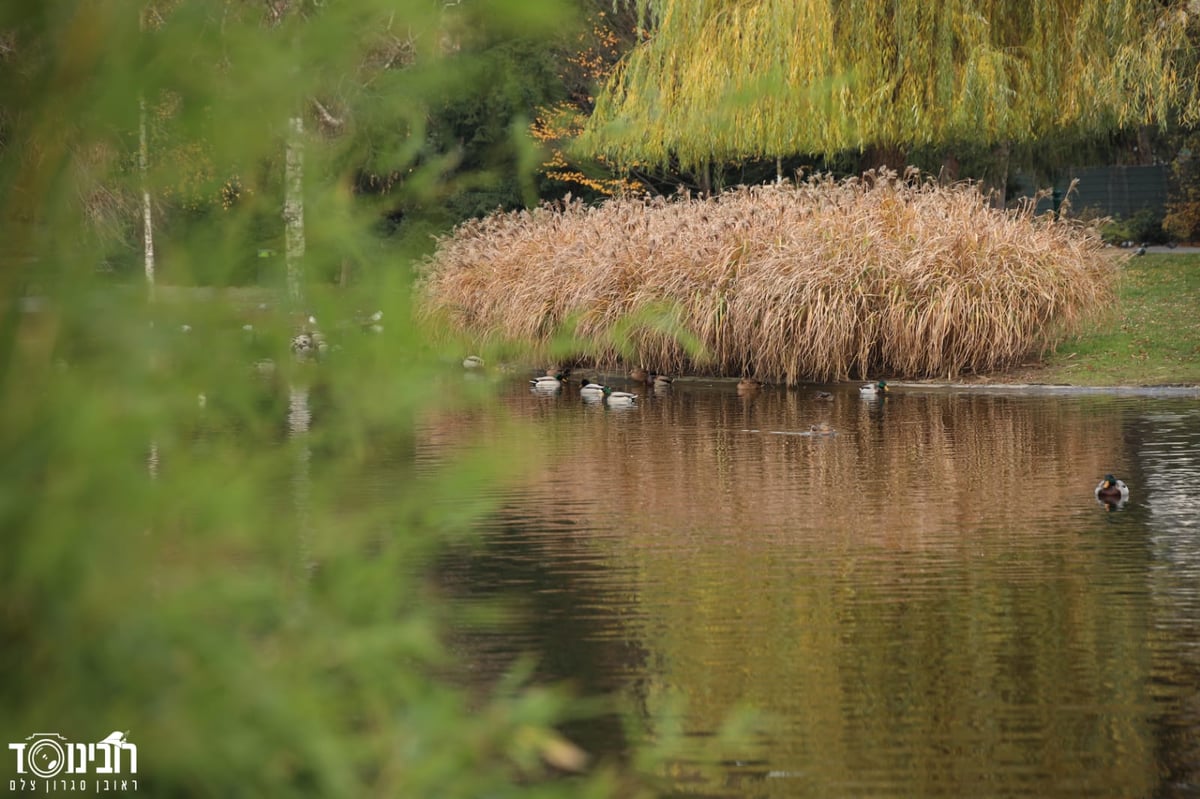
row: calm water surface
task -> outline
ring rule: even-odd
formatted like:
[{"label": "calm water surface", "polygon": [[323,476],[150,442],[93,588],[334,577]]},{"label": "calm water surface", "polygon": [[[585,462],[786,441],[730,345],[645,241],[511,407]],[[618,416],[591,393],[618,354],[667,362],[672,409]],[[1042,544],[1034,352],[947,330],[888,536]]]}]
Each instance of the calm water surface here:
[{"label": "calm water surface", "polygon": [[[482,526],[483,551],[447,559],[447,580],[468,595],[501,598],[513,608],[513,622],[503,634],[464,634],[461,646],[485,682],[525,655],[536,657],[539,673],[636,711],[646,726],[635,733],[606,716],[569,729],[571,736],[602,757],[618,756],[635,739],[659,740],[678,724],[684,744],[660,769],[664,793],[710,796],[885,796],[1200,797],[1200,401],[1193,397],[898,389],[884,400],[863,400],[854,386],[765,389],[746,399],[730,385],[687,380],[662,396],[642,387],[639,407],[618,410],[581,401],[576,387],[547,398],[515,382],[486,411],[448,411],[421,423],[417,448],[421,468],[434,468],[481,447],[535,460],[493,497],[497,508]],[[1125,479],[1133,493],[1127,506],[1111,511],[1096,502],[1091,490],[1107,471]],[[717,738],[722,721],[743,708],[760,712],[752,734]],[[803,434],[820,422],[838,431],[833,437]],[[817,400],[815,388],[833,390],[833,402]]]}]

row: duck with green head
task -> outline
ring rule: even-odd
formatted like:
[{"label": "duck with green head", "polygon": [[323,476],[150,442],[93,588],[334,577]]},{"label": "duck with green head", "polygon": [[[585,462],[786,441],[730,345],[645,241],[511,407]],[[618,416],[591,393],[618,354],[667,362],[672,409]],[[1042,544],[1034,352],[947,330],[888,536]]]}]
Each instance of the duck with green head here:
[{"label": "duck with green head", "polygon": [[635,404],[637,399],[637,395],[629,392],[615,391],[610,387],[604,386],[602,390],[606,403],[611,406],[631,406]]},{"label": "duck with green head", "polygon": [[1094,491],[1096,499],[1106,504],[1118,503],[1127,501],[1129,497],[1129,489],[1125,482],[1108,473],[1096,487]]},{"label": "duck with green head", "polygon": [[534,391],[551,393],[560,390],[565,376],[561,371],[553,375],[547,375],[541,376],[529,381]]},{"label": "duck with green head", "polygon": [[874,383],[867,383],[859,387],[860,395],[867,397],[873,397],[889,393],[889,389],[886,381],[881,380]]}]

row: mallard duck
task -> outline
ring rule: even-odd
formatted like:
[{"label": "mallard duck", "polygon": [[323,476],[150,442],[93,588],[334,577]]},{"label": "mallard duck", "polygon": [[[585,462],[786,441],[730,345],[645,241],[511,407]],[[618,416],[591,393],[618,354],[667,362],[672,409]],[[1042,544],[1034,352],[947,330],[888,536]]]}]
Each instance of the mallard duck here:
[{"label": "mallard duck", "polygon": [[737,391],[742,394],[755,392],[761,387],[761,382],[755,379],[748,377],[744,377],[737,383]]},{"label": "mallard duck", "polygon": [[580,394],[585,397],[603,397],[605,387],[601,384],[593,382],[584,377],[580,390]]},{"label": "mallard duck", "polygon": [[560,372],[554,375],[547,375],[541,376],[529,381],[534,390],[541,391],[551,392],[560,390],[565,375]]},{"label": "mallard duck", "polygon": [[889,391],[886,381],[881,380],[876,383],[866,383],[860,387],[860,394],[864,396],[875,396],[888,393]]},{"label": "mallard duck", "polygon": [[654,384],[657,387],[669,387],[673,382],[674,378],[666,375],[651,372],[648,377],[647,382]]},{"label": "mallard duck", "polygon": [[381,310],[378,310],[368,316],[358,315],[356,321],[363,331],[373,333],[382,333],[384,329],[381,323],[383,315]]},{"label": "mallard duck", "polygon": [[615,391],[610,387],[605,386],[602,390],[606,403],[612,406],[627,406],[635,404],[637,399],[637,395],[629,392]]},{"label": "mallard duck", "polygon": [[816,391],[812,398],[817,401],[830,402],[834,401],[834,396],[831,392],[823,391]]},{"label": "mallard duck", "polygon": [[309,353],[314,349],[313,339],[308,333],[302,333],[293,337],[291,341],[291,350],[298,355]]},{"label": "mallard duck", "polygon": [[567,379],[571,373],[571,369],[567,367],[560,368],[556,367],[550,367],[545,372],[545,376],[556,377],[561,381]]},{"label": "mallard duck", "polygon": [[1095,496],[1099,501],[1107,503],[1123,502],[1129,499],[1129,490],[1127,485],[1123,481],[1118,479],[1111,474],[1107,474],[1104,478],[1096,487],[1094,491]]},{"label": "mallard duck", "polygon": [[463,360],[462,365],[464,369],[479,369],[483,367],[484,363],[481,357],[474,355],[470,355]]},{"label": "mallard duck", "polygon": [[836,431],[826,422],[810,425],[809,435],[814,436],[829,436],[836,435]]}]

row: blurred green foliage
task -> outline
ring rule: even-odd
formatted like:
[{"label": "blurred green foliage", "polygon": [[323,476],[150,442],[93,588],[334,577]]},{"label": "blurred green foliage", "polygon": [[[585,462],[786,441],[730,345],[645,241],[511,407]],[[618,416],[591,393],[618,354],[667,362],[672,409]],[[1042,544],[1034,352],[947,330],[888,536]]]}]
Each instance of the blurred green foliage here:
[{"label": "blurred green foliage", "polygon": [[1117,217],[1104,224],[1101,228],[1101,234],[1106,242],[1116,245],[1164,244],[1169,241],[1170,237],[1163,227],[1164,213],[1160,210],[1145,208],[1128,217]]},{"label": "blurred green foliage", "polygon": [[[46,730],[86,743],[120,728],[139,749],[138,789],[152,796],[597,796],[618,794],[617,774],[601,763],[584,776],[554,777],[579,766],[580,754],[554,728],[584,711],[573,698],[516,676],[485,691],[464,689],[462,653],[452,655],[443,634],[457,612],[430,576],[430,560],[492,506],[496,483],[519,476],[522,465],[477,451],[443,463],[419,465],[417,421],[474,402],[409,311],[409,263],[428,244],[422,237],[379,239],[379,220],[397,196],[431,220],[418,234],[456,216],[464,191],[523,185],[515,165],[526,162],[509,117],[526,63],[540,64],[530,43],[572,21],[557,2],[317,2],[17,0],[0,9],[0,476],[0,522],[6,547],[0,562],[0,736],[12,743]],[[284,300],[283,175],[287,120],[304,119],[305,301]],[[142,189],[154,198],[157,268],[153,293],[141,275]],[[314,313],[331,349],[325,358],[296,360],[288,345]],[[495,107],[474,119],[466,111],[486,74],[507,76],[487,90]],[[365,175],[400,176],[387,199],[359,189]],[[138,170],[139,100],[145,98],[149,170]],[[363,316],[381,310],[384,330],[372,335]]]}]

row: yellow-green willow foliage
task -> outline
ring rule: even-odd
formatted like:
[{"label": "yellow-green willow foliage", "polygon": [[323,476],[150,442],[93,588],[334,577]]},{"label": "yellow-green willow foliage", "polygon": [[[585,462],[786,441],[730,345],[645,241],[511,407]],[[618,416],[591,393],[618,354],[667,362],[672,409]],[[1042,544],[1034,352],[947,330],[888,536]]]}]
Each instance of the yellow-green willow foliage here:
[{"label": "yellow-green willow foliage", "polygon": [[1093,131],[1164,120],[1181,106],[1189,117],[1197,114],[1194,86],[1185,67],[1187,12],[1182,4],[1164,5],[1150,0],[945,0],[766,0],[750,3],[727,0],[638,0],[638,9],[647,30],[599,95],[582,147],[619,162],[662,163],[674,157],[685,167],[746,157],[835,152],[872,146],[899,147],[958,140],[986,144],[1029,141],[1056,131]]}]

